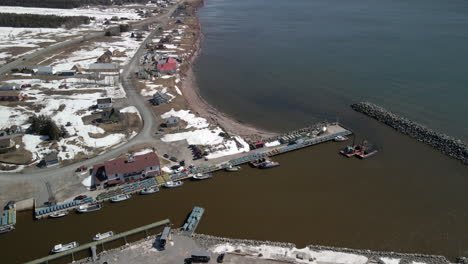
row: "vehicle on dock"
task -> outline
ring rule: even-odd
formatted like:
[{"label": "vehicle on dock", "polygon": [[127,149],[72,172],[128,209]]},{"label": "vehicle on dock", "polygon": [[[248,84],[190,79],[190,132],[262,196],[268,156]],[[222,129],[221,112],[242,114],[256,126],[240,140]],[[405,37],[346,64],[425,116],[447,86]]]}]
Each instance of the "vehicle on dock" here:
[{"label": "vehicle on dock", "polygon": [[113,231],[109,231],[104,233],[99,233],[94,236],[93,239],[95,241],[97,241],[105,239],[110,237],[114,235],[114,232]]},{"label": "vehicle on dock", "polygon": [[157,187],[149,187],[151,188],[146,188],[141,191],[140,194],[143,195],[153,194],[154,193],[159,192],[159,188]]},{"label": "vehicle on dock", "polygon": [[101,209],[102,208],[102,204],[100,203],[95,203],[93,204],[81,205],[77,208],[77,212],[80,213],[87,213],[97,211]]},{"label": "vehicle on dock", "polygon": [[78,247],[79,245],[78,243],[74,241],[67,244],[59,244],[55,245],[53,249],[51,251],[53,254],[62,252]]},{"label": "vehicle on dock", "polygon": [[0,234],[6,233],[14,230],[16,228],[12,225],[7,225],[5,226],[0,226]]},{"label": "vehicle on dock", "polygon": [[226,168],[225,167],[225,171],[232,172],[236,172],[241,170],[241,167],[239,166],[230,166]]},{"label": "vehicle on dock", "polygon": [[166,183],[165,182],[164,187],[169,188],[175,188],[183,185],[183,182],[181,181],[170,181]]},{"label": "vehicle on dock", "polygon": [[69,211],[60,211],[62,212],[57,212],[49,215],[50,218],[60,218],[65,216],[69,214]]},{"label": "vehicle on dock", "polygon": [[127,200],[131,198],[131,195],[127,194],[121,194],[116,196],[115,196],[111,198],[111,202],[115,203]]},{"label": "vehicle on dock", "polygon": [[348,137],[344,136],[338,136],[333,139],[335,142],[342,142],[348,140]]},{"label": "vehicle on dock", "polygon": [[269,160],[266,160],[266,161],[259,165],[258,168],[261,169],[265,169],[272,168],[280,166],[280,163],[278,162],[273,161]]},{"label": "vehicle on dock", "polygon": [[208,173],[198,173],[194,175],[193,174],[192,178],[197,180],[201,180],[208,179],[212,177],[212,174]]}]

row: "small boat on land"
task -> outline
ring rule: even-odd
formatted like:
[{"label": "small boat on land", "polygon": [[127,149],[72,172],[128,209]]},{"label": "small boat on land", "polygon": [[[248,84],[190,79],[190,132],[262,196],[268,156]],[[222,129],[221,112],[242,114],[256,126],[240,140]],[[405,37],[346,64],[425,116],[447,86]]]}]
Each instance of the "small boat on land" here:
[{"label": "small boat on land", "polygon": [[85,213],[97,211],[101,209],[102,208],[102,204],[98,203],[93,203],[95,204],[83,205],[82,205],[77,208],[77,212],[81,213]]},{"label": "small boat on land", "polygon": [[239,166],[230,166],[226,168],[225,167],[225,171],[232,172],[236,172],[241,170],[241,167]]},{"label": "small boat on land", "polygon": [[127,194],[120,194],[122,195],[118,195],[111,198],[111,202],[115,203],[127,200],[131,198],[131,196]]},{"label": "small boat on land", "polygon": [[60,211],[62,212],[57,212],[49,215],[50,218],[58,218],[63,217],[69,214],[69,211]]},{"label": "small boat on land", "polygon": [[268,160],[264,162],[257,167],[260,169],[265,169],[272,168],[280,166],[280,163],[278,162],[273,161],[269,160]]},{"label": "small boat on land", "polygon": [[165,182],[164,187],[169,188],[175,188],[183,185],[183,182],[181,181],[174,181],[176,182],[171,181],[166,183]]},{"label": "small boat on land", "polygon": [[193,178],[197,180],[201,180],[208,179],[212,177],[212,174],[208,173],[197,173],[196,175],[192,176]]},{"label": "small boat on land", "polygon": [[14,230],[16,228],[12,225],[9,225],[5,226],[1,226],[0,229],[0,234],[6,233]]},{"label": "small boat on land", "polygon": [[59,244],[55,245],[53,249],[50,251],[53,253],[58,253],[63,252],[77,247],[80,245],[76,242],[71,242],[67,244]]},{"label": "small boat on land", "polygon": [[94,241],[98,241],[103,239],[108,238],[114,235],[114,232],[113,231],[109,231],[104,233],[99,233],[94,236],[93,239]]},{"label": "small boat on land", "polygon": [[140,194],[143,195],[153,194],[154,193],[159,192],[159,188],[157,187],[154,188],[152,187],[148,188],[146,188],[141,191]]},{"label": "small boat on land", "polygon": [[342,142],[348,140],[348,137],[344,136],[338,136],[334,138],[334,141],[337,142]]}]

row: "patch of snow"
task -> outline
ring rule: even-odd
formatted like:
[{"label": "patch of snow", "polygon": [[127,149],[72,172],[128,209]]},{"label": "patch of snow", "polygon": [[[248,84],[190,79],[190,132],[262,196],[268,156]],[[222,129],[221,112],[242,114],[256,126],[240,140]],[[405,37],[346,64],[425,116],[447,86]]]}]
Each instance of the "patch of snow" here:
[{"label": "patch of snow", "polygon": [[216,145],[222,143],[224,138],[218,135],[223,131],[219,128],[211,130],[206,128],[202,129],[191,131],[165,135],[161,140],[165,142],[171,142],[176,141],[187,140],[188,144],[199,145]]},{"label": "patch of snow", "polygon": [[90,175],[81,182],[84,186],[89,188],[90,187],[92,186],[92,176]]},{"label": "patch of snow", "polygon": [[142,119],[140,114],[138,110],[135,106],[130,106],[125,108],[124,108],[119,111],[122,113],[135,113],[139,116],[140,120]]},{"label": "patch of snow", "polygon": [[275,141],[265,143],[265,146],[268,147],[272,147],[281,145],[281,143],[277,140]]},{"label": "patch of snow", "polygon": [[380,259],[386,264],[399,264],[400,260],[400,259],[393,258],[381,257]]},{"label": "patch of snow", "polygon": [[134,155],[141,155],[154,152],[152,149],[148,148],[144,149],[143,149],[139,151],[134,153]]},{"label": "patch of snow", "polygon": [[[235,140],[228,140],[219,145],[223,146],[222,147],[222,149],[215,151],[211,152],[208,156],[205,157],[208,159],[213,159],[225,156],[232,155],[236,154],[250,151],[250,148],[248,143],[244,141],[241,137],[237,136],[236,135]],[[236,141],[238,141],[242,146],[243,147],[238,148]]]},{"label": "patch of snow", "polygon": [[197,117],[194,114],[190,113],[190,110],[182,110],[176,111],[172,108],[171,111],[164,113],[164,114],[160,116],[165,119],[171,117],[171,116],[178,117],[182,120],[186,122],[187,122],[187,124],[186,128],[206,128],[210,125],[209,124],[205,118]]},{"label": "patch of snow", "polygon": [[182,93],[179,88],[175,85],[176,86],[174,86],[176,90],[179,95],[182,95]]}]

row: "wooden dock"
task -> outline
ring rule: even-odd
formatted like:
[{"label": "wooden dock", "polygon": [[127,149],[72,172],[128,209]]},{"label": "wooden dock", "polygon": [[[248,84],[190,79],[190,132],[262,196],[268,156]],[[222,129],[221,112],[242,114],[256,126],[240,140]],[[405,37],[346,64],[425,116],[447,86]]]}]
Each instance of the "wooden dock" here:
[{"label": "wooden dock", "polygon": [[25,263],[28,264],[38,264],[47,263],[50,261],[64,257],[70,255],[72,256],[73,261],[75,261],[74,257],[74,253],[86,250],[90,250],[94,261],[97,259],[96,249],[98,245],[103,246],[104,243],[106,243],[117,240],[122,239],[126,242],[127,237],[138,233],[145,232],[151,229],[172,224],[168,218],[164,220],[160,221],[133,229],[119,234],[115,234],[114,236],[98,241],[91,242],[77,247],[73,249],[63,252],[51,255]]}]

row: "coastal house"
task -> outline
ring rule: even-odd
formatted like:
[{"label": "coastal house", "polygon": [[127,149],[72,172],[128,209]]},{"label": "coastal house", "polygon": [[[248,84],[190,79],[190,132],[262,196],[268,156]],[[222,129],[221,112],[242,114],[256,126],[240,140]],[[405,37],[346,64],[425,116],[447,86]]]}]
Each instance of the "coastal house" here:
[{"label": "coastal house", "polygon": [[154,151],[146,154],[133,156],[126,158],[122,158],[109,161],[100,164],[94,165],[93,170],[94,181],[97,187],[103,187],[129,181],[143,179],[149,177],[159,176],[161,174],[159,158]]},{"label": "coastal house", "polygon": [[50,167],[58,164],[59,162],[59,160],[57,152],[52,152],[50,153],[44,157],[38,165],[40,167]]},{"label": "coastal house", "polygon": [[102,112],[101,115],[101,119],[100,117],[99,122],[105,123],[112,122],[118,122],[119,120],[119,111],[114,109],[115,108],[111,108],[110,110]]},{"label": "coastal house", "polygon": [[176,59],[169,57],[168,58],[157,64],[157,71],[162,74],[172,74],[176,72],[178,65],[178,63]]},{"label": "coastal house", "polygon": [[84,71],[83,67],[79,64],[75,64],[71,69],[73,72],[74,70],[76,74],[82,74]]},{"label": "coastal house", "polygon": [[99,109],[108,108],[112,107],[112,99],[110,98],[104,98],[102,99],[98,99],[97,102],[97,108]]},{"label": "coastal house", "polygon": [[54,74],[54,70],[52,66],[38,66],[35,71],[36,76],[37,75],[40,75],[49,76]]},{"label": "coastal house", "polygon": [[166,127],[171,128],[178,127],[180,122],[180,118],[179,117],[175,117],[173,116],[165,119],[165,123]]},{"label": "coastal house", "polygon": [[15,91],[0,91],[0,101],[19,101],[23,100],[24,96],[19,92]]},{"label": "coastal house", "polygon": [[152,103],[154,105],[159,105],[168,103],[170,100],[171,99],[169,95],[165,93],[156,92],[153,96]]},{"label": "coastal house", "polygon": [[96,62],[99,63],[111,63],[112,61],[112,56],[113,54],[108,49],[104,54],[99,57]]}]

